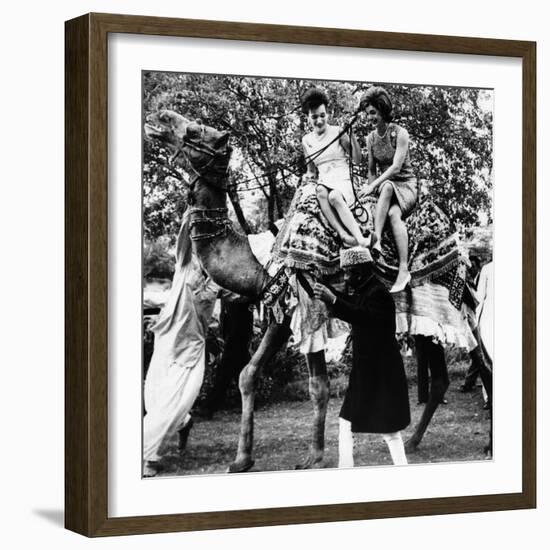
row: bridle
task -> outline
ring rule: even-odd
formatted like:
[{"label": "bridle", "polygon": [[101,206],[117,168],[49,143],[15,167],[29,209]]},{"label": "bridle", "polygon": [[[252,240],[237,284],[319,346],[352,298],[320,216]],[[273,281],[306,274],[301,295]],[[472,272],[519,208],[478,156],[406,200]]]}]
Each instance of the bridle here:
[{"label": "bridle", "polygon": [[188,157],[187,162],[188,166],[193,173],[193,177],[189,183],[191,186],[199,179],[212,186],[225,191],[227,190],[227,177],[229,169],[229,157],[231,153],[231,147],[227,145],[220,149],[216,149],[205,143],[205,129],[202,123],[200,125],[200,139],[193,139],[184,134],[180,145],[170,159],[171,164],[183,153],[186,147],[205,155],[209,159],[201,166],[196,167]]},{"label": "bridle", "polygon": [[232,227],[232,223],[228,216],[228,211],[226,207],[214,208],[209,209],[192,207],[190,210],[190,237],[192,241],[208,240],[217,237],[224,237]]},{"label": "bridle", "polygon": [[[205,142],[205,128],[201,123],[199,139],[191,138],[185,135],[180,145],[171,158],[171,162],[175,161],[187,147],[206,156],[207,161],[199,166],[194,165],[192,160],[188,157],[186,158],[188,166],[193,173],[189,184],[192,188],[200,179],[207,185],[227,192],[227,180],[229,165],[229,157],[231,153],[231,147],[227,144],[218,149],[212,147]],[[192,241],[206,240],[225,235],[233,227],[228,215],[227,207],[211,208],[190,207],[190,237]]]}]

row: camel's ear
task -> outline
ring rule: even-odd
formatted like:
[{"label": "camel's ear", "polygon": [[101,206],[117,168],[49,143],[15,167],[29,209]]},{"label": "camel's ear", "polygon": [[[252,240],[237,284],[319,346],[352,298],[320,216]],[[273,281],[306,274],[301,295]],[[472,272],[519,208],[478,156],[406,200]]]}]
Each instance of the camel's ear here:
[{"label": "camel's ear", "polygon": [[230,136],[230,132],[223,132],[221,136],[216,140],[215,147],[217,148],[221,148],[227,145]]}]

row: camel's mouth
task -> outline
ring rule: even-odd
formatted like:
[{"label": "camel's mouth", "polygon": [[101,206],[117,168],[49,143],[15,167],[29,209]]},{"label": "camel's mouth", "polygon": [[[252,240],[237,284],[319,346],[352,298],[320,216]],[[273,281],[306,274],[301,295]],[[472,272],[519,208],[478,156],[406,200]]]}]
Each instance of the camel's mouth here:
[{"label": "camel's mouth", "polygon": [[150,138],[153,137],[163,137],[166,133],[166,129],[159,125],[149,121],[144,124],[144,129],[146,137]]}]

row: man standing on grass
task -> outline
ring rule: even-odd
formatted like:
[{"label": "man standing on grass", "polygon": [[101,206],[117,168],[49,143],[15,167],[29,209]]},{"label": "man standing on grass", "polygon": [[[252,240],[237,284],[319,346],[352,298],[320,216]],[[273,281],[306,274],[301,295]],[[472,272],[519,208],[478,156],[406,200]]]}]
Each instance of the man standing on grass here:
[{"label": "man standing on grass", "polygon": [[350,295],[345,295],[329,289],[320,283],[314,285],[314,295],[328,304],[333,315],[352,325],[353,355],[349,383],[340,414],[339,429],[339,467],[353,467],[353,432],[380,433],[388,445],[394,465],[408,464],[400,431],[410,424],[410,412],[407,382],[399,347],[395,337],[395,306],[392,298],[385,286],[374,276],[372,256],[367,248],[357,246],[342,250],[340,258]]}]

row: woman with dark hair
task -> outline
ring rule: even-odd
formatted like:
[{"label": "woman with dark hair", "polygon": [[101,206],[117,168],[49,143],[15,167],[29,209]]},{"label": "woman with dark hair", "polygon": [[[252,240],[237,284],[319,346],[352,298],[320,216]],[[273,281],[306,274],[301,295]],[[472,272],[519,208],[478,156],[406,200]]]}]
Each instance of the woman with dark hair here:
[{"label": "woman with dark hair", "polygon": [[406,129],[392,122],[392,103],[388,93],[384,88],[377,86],[368,89],[362,100],[362,104],[365,109],[368,121],[374,126],[374,130],[369,134],[367,140],[368,162],[368,185],[365,192],[369,194],[378,192],[378,200],[374,219],[376,239],[373,251],[381,253],[381,237],[387,218],[389,218],[399,259],[399,268],[397,278],[390,292],[401,292],[410,283],[411,277],[408,267],[408,233],[404,220],[413,209],[417,201],[417,181],[411,165],[409,154],[409,136]]},{"label": "woman with dark hair", "polygon": [[354,134],[343,133],[340,127],[328,124],[328,96],[319,88],[312,88],[306,92],[302,98],[302,110],[307,116],[312,131],[303,137],[302,142],[307,162],[306,178],[318,177],[318,184],[316,190],[320,208],[328,222],[339,235],[345,246],[367,246],[371,243],[363,234],[350,209],[354,201],[354,196],[349,167],[349,156],[358,164],[361,159],[360,149]]}]

